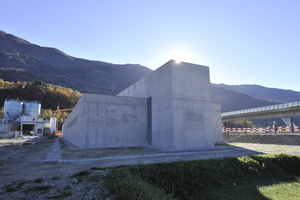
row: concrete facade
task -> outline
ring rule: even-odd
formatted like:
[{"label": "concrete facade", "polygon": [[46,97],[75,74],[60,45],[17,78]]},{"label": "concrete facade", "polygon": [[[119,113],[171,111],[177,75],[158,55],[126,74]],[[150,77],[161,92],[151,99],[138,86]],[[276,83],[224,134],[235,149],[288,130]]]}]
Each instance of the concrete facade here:
[{"label": "concrete facade", "polygon": [[41,118],[30,116],[26,116],[24,115],[20,117],[20,131],[27,132],[27,134],[30,133],[32,135],[36,135],[40,136],[43,135],[44,126],[44,122],[43,118]]},{"label": "concrete facade", "polygon": [[[123,147],[148,145],[154,148],[173,150],[205,149],[214,147],[214,143],[223,142],[221,127],[221,110],[219,105],[215,105],[211,103],[211,93],[209,71],[209,67],[186,63],[177,63],[171,60],[150,74],[123,91],[116,96],[112,96],[85,94],[80,100],[65,123],[63,129],[64,137],[79,147],[84,148]],[[69,125],[77,117],[78,126],[72,129]],[[130,125],[126,124],[127,117],[131,120]]]},{"label": "concrete facade", "polygon": [[11,123],[4,121],[6,122],[0,122],[0,131],[7,132],[12,130],[12,127],[13,123]]},{"label": "concrete facade", "polygon": [[23,136],[23,132],[19,131],[9,131],[5,132],[0,132],[0,136],[1,140],[3,138],[8,138],[21,137]]},{"label": "concrete facade", "polygon": [[69,116],[63,127],[63,137],[71,142],[80,148],[102,148],[125,147],[131,147],[142,146],[146,144],[146,132],[147,120],[146,122],[147,114],[147,103],[146,99],[136,98],[121,97],[93,94],[84,94],[79,101]]}]

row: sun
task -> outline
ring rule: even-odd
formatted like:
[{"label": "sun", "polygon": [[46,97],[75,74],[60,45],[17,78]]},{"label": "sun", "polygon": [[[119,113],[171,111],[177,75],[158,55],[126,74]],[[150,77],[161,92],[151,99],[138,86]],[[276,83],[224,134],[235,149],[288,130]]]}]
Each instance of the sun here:
[{"label": "sun", "polygon": [[184,52],[186,51],[180,49],[176,49],[176,50],[171,51],[170,55],[171,59],[176,60],[174,61],[178,64],[182,62],[183,61],[187,61],[189,56],[188,56],[187,52]]}]

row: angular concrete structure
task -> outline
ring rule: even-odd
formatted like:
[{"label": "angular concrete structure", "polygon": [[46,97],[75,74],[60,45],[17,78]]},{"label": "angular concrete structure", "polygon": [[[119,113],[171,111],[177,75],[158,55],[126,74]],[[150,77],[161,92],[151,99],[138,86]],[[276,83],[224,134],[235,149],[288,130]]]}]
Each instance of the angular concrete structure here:
[{"label": "angular concrete structure", "polygon": [[154,148],[173,150],[185,150],[213,148],[215,143],[223,141],[221,129],[221,109],[219,105],[213,105],[211,102],[211,88],[208,67],[187,63],[177,63],[171,60],[150,74],[123,91],[116,96],[110,96],[90,94],[84,94],[74,109],[65,123],[63,129],[64,137],[71,142],[81,148],[95,148],[118,147],[143,146],[150,146]]},{"label": "angular concrete structure", "polygon": [[65,138],[80,148],[102,148],[125,147],[132,147],[145,145],[146,138],[147,114],[147,103],[146,99],[136,98],[121,97],[93,94],[84,94],[79,101],[63,126],[63,137]]}]

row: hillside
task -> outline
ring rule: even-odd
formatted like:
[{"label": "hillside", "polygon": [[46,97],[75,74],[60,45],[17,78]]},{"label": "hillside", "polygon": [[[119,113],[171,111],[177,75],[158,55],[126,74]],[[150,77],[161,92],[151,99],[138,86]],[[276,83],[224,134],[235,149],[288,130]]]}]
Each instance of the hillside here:
[{"label": "hillside", "polygon": [[[33,82],[36,80],[41,80],[48,84],[58,85],[76,90],[82,93],[94,93],[115,95],[151,72],[152,70],[138,64],[130,64],[120,65],[99,61],[93,61],[72,57],[55,48],[43,47],[33,44],[23,39],[7,33],[0,31],[0,79],[7,81]],[[223,112],[270,105],[286,102],[300,101],[300,92],[265,87],[257,85],[236,85],[212,84],[212,97],[213,103],[220,104]]]},{"label": "hillside", "polygon": [[281,103],[282,102],[271,100],[262,99],[239,92],[214,84],[213,83],[211,88],[212,92],[212,102],[216,104],[220,104],[221,106],[221,111],[224,112],[232,111],[237,110],[252,108],[264,106],[273,105]]},{"label": "hillside", "polygon": [[83,92],[89,93],[116,94],[151,72],[152,70],[138,64],[130,64],[120,65],[97,61],[92,61],[73,57],[66,54],[55,48],[42,47],[31,43],[25,40],[10,34],[0,31],[0,78],[6,81],[24,81],[31,82],[38,79],[50,84],[59,85]]},{"label": "hillside", "polygon": [[291,90],[287,90],[274,88],[268,88],[263,86],[257,85],[236,85],[216,84],[212,84],[215,86],[224,88],[238,92],[252,96],[257,98],[270,100],[282,102],[287,103],[287,102],[291,102],[300,101],[300,92],[295,91]]}]

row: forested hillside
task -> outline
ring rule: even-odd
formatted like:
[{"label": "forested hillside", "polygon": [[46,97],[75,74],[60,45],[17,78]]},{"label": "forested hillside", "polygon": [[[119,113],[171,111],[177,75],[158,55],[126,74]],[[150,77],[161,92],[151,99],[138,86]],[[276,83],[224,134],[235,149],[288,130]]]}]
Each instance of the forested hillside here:
[{"label": "forested hillside", "polygon": [[17,99],[27,101],[36,101],[41,103],[42,108],[40,117],[46,119],[50,119],[50,117],[58,117],[58,119],[60,129],[62,124],[67,118],[70,113],[55,111],[59,106],[59,109],[69,108],[73,108],[76,104],[80,98],[82,94],[69,88],[67,88],[60,86],[48,84],[40,80],[36,80],[32,82],[11,82],[0,79],[0,118],[4,118],[3,112],[3,108],[5,99]]},{"label": "forested hillside", "polygon": [[3,107],[3,104],[6,98],[11,99],[16,99],[32,101],[37,101],[41,103],[42,109],[50,109],[55,110],[58,105],[61,108],[70,108],[75,106],[81,96],[80,92],[72,90],[72,89],[54,85],[47,84],[40,80],[36,80],[33,82],[15,82],[17,83],[6,81],[0,79],[0,107]]},{"label": "forested hillside", "polygon": [[73,57],[55,48],[43,47],[33,44],[23,39],[7,33],[0,31],[0,78],[6,81],[21,81],[32,82],[35,80],[41,80],[49,84],[58,85],[65,87],[72,88],[81,92],[89,93],[110,94],[116,94],[142,78],[151,72],[153,70],[138,64],[115,64],[99,61],[94,61],[83,59]]}]

